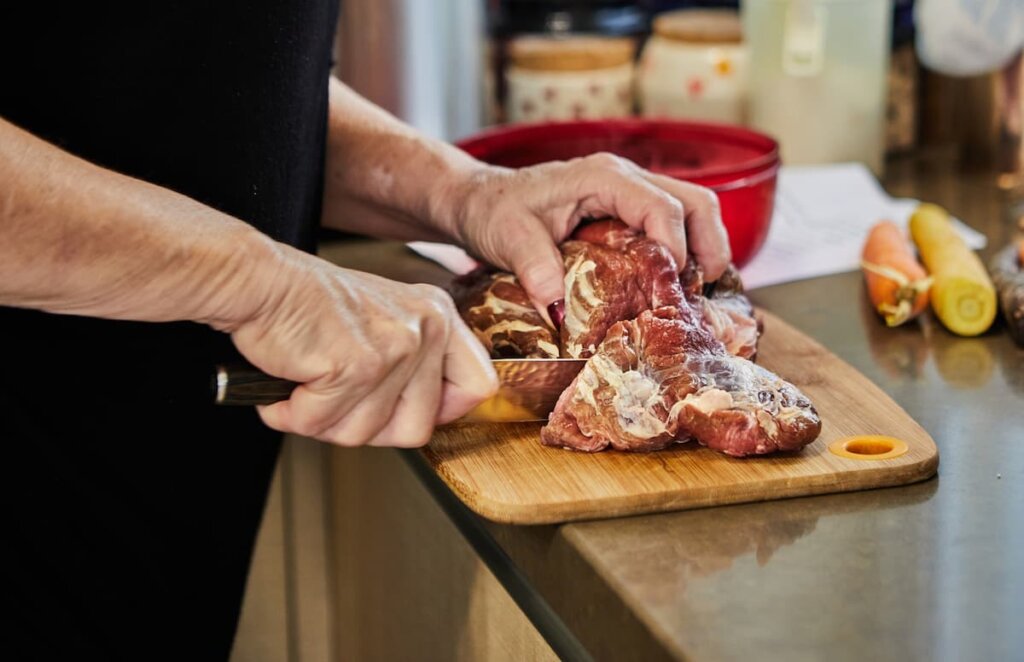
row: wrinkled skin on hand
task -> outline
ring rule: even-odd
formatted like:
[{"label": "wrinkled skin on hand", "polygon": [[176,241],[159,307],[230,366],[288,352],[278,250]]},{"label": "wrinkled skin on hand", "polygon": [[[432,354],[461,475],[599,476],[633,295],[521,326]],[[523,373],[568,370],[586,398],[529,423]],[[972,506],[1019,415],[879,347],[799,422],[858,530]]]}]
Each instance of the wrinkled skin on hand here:
[{"label": "wrinkled skin on hand", "polygon": [[688,253],[695,255],[709,281],[717,279],[731,259],[727,236],[721,220],[717,196],[706,188],[643,170],[631,162],[610,154],[602,153],[563,162],[553,162],[515,170],[487,166],[468,178],[454,195],[461,201],[451,233],[472,253],[486,263],[516,274],[537,310],[546,316],[549,305],[563,298],[564,265],[558,247],[584,219],[612,217],[660,242],[670,251],[680,269],[686,262]]},{"label": "wrinkled skin on hand", "polygon": [[456,419],[497,390],[496,377],[483,347],[461,321],[448,294],[431,285],[410,285],[343,268],[285,247],[277,281],[288,285],[269,297],[258,313],[230,329],[235,345],[248,360],[265,372],[301,383],[289,400],[259,408],[261,418],[272,428],[347,446],[361,445],[415,447],[427,443],[435,425]]},{"label": "wrinkled skin on hand", "polygon": [[[258,312],[225,326],[243,355],[264,372],[301,383],[288,401],[260,408],[260,416],[270,427],[344,445],[422,445],[428,441],[433,425],[455,419],[497,390],[496,380],[484,348],[460,320],[448,295],[428,285],[408,285],[343,269],[284,247],[277,282],[287,284],[268,295]],[[702,187],[646,172],[630,162],[605,153],[588,157],[513,170],[478,164],[436,187],[424,210],[434,230],[453,238],[486,262],[513,272],[546,325],[549,305],[563,298],[564,267],[558,246],[583,219],[612,216],[658,240],[683,264],[691,251],[709,275],[721,273],[731,257],[715,194]]]}]

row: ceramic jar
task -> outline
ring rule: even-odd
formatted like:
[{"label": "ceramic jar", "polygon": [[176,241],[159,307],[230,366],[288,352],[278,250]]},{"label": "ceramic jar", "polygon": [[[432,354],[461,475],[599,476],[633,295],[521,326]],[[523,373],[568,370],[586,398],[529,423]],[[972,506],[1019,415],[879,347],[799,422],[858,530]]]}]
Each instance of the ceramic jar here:
[{"label": "ceramic jar", "polygon": [[643,116],[681,118],[739,124],[745,121],[746,75],[747,56],[742,40],[741,24],[738,14],[731,10],[683,10],[660,14],[653,23],[653,33],[643,49],[638,76],[639,102]]},{"label": "ceramic jar", "polygon": [[509,121],[518,122],[625,117],[632,113],[635,43],[632,39],[616,37],[580,36],[553,37],[525,36],[512,40],[509,46],[510,65],[505,73],[507,83],[506,116]]}]

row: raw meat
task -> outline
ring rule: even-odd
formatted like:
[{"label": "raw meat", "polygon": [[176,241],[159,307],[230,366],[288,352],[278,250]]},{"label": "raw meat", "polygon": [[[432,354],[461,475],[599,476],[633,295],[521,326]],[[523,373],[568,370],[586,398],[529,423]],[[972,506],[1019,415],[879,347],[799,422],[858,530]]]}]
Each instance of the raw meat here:
[{"label": "raw meat", "polygon": [[618,221],[600,221],[583,226],[561,247],[565,261],[565,317],[558,335],[535,310],[512,275],[482,270],[461,279],[455,293],[459,308],[472,329],[495,357],[565,356],[590,360],[561,398],[541,434],[543,444],[592,452],[608,448],[646,452],[693,439],[714,449],[737,456],[801,449],[820,433],[820,421],[810,401],[792,385],[748,360],[754,358],[761,329],[734,267],[706,288],[695,259],[690,259],[679,274],[674,258],[662,245],[631,230]]},{"label": "raw meat", "polygon": [[[682,305],[684,295],[698,297],[703,291],[703,277],[695,259],[689,259],[682,273],[678,274],[675,260],[661,244],[636,233],[617,221],[606,220],[586,225],[562,246],[566,272],[566,317],[560,334],[566,356],[581,358],[590,357],[613,323],[633,319],[645,310]],[[755,355],[760,328],[751,304],[744,294],[738,271],[731,265],[715,284],[710,297],[700,299],[704,324],[736,355],[751,359]]]},{"label": "raw meat", "polygon": [[792,385],[748,360],[729,354],[722,343],[702,325],[697,310],[685,306],[644,311],[636,320],[616,323],[571,386],[564,392],[541,434],[543,444],[591,452],[610,447],[620,450],[650,451],[693,439],[713,449],[735,456],[797,450],[814,440],[820,432],[820,421],[810,401]]},{"label": "raw meat", "polygon": [[718,339],[722,341],[731,354],[753,360],[756,355],[758,339],[762,330],[760,321],[755,317],[752,304],[744,294],[738,271],[730,264],[725,273],[715,282],[710,296],[701,300],[705,324]]},{"label": "raw meat", "polygon": [[526,293],[512,274],[498,272],[483,267],[455,280],[452,293],[461,316],[493,358],[556,358],[560,356],[559,343],[556,332],[534,308]]},{"label": "raw meat", "polygon": [[565,316],[561,331],[561,339],[567,355],[574,358],[585,358],[592,355],[612,324],[622,320],[633,319],[643,311],[664,306],[679,306],[683,300],[683,292],[674,259],[660,243],[622,230],[605,221],[584,227],[589,231],[577,234],[589,238],[566,241],[561,247],[565,261]]}]

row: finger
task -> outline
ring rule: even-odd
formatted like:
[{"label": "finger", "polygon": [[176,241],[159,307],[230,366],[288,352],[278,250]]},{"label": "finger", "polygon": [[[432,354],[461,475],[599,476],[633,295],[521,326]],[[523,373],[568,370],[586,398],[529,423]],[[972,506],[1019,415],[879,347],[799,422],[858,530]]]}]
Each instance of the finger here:
[{"label": "finger", "polygon": [[[731,252],[727,232],[723,223],[717,195],[709,189],[692,183],[644,171],[643,176],[681,201],[685,211],[685,229],[688,240],[689,250],[695,255],[707,281],[717,280],[731,261]],[[652,234],[652,238],[661,239]]]},{"label": "finger", "polygon": [[504,264],[497,265],[509,269],[514,273],[536,309],[547,319],[549,306],[564,298],[564,266],[562,256],[551,233],[539,219],[531,218],[508,230],[510,239],[503,248],[502,255]]},{"label": "finger", "polygon": [[402,393],[414,376],[419,366],[428,353],[421,350],[413,359],[396,364],[388,375],[370,395],[362,400],[343,418],[321,433],[318,438],[345,446],[358,446],[366,444],[384,429],[394,418]]},{"label": "finger", "polygon": [[[397,399],[415,366],[409,362],[399,362],[375,370],[372,363],[365,357],[352,357],[349,371],[340,375],[329,376],[301,385],[294,390],[289,400],[262,408],[260,414],[264,421],[273,428],[327,441],[349,444],[349,439],[366,441],[371,435],[366,428],[372,428],[373,434],[385,425],[382,421],[374,428],[374,420],[386,420],[394,408]],[[342,430],[348,436],[340,441],[335,438]]]},{"label": "finger", "polygon": [[445,382],[442,390],[441,403],[438,414],[438,423],[445,423],[462,416],[475,406],[493,395],[498,389],[497,377],[486,351],[461,320],[454,320],[444,357],[443,368]]},{"label": "finger", "polygon": [[391,418],[387,425],[367,443],[371,446],[390,446],[408,448],[422,446],[429,441],[440,408],[443,384],[443,355],[439,352],[429,352],[424,358],[418,369],[401,394]]},{"label": "finger", "polygon": [[347,396],[334,392],[318,390],[311,383],[299,385],[292,393],[289,399],[277,403],[257,407],[258,413],[267,426],[279,431],[311,437],[315,437],[348,414],[360,400],[369,394],[369,388],[359,392],[354,387]]},{"label": "finger", "polygon": [[258,415],[266,426],[277,431],[287,433],[291,433],[296,432],[291,424],[291,408],[290,401],[286,400],[269,405],[259,405],[256,407]]},{"label": "finger", "polygon": [[582,216],[611,216],[663,243],[677,261],[677,266],[681,269],[687,257],[687,240],[683,202],[642,176],[643,171],[631,162],[608,155],[595,155],[587,158],[576,192],[581,202],[579,211]]},{"label": "finger", "polygon": [[344,417],[325,430],[313,436],[320,440],[346,447],[355,447],[364,445],[386,427],[392,419],[397,408],[400,394],[399,390],[390,387],[380,389],[362,400]]},{"label": "finger", "polygon": [[446,381],[443,383],[441,404],[436,419],[436,425],[443,425],[459,419],[484,400],[451,382]]}]

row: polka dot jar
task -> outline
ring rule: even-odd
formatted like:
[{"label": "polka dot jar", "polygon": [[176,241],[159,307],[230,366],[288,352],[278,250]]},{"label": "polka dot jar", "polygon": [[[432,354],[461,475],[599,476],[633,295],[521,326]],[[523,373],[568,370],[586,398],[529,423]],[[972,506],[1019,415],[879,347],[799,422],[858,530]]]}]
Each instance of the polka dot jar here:
[{"label": "polka dot jar", "polygon": [[514,39],[509,46],[510,65],[505,73],[507,83],[506,116],[510,122],[525,122],[626,117],[633,112],[633,101],[635,41],[627,38],[588,36],[549,37],[525,36]]},{"label": "polka dot jar", "polygon": [[681,118],[739,124],[745,122],[745,80],[747,56],[742,40],[741,24],[737,12],[729,10],[684,10],[661,14],[654,21],[653,34],[644,47],[640,60],[638,79],[639,102],[643,116]]}]

